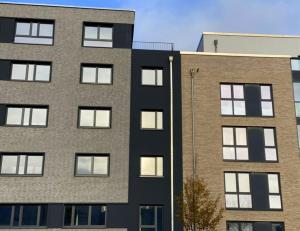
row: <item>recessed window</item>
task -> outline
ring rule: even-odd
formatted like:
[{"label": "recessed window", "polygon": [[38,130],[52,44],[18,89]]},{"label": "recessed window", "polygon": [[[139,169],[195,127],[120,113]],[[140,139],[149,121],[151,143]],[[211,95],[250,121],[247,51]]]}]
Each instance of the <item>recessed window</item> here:
[{"label": "recessed window", "polygon": [[106,223],[106,213],[107,207],[104,205],[65,205],[64,216],[64,226],[75,227],[96,226],[105,227]]},{"label": "recessed window", "polygon": [[43,173],[43,169],[44,155],[40,155],[36,154],[32,155],[28,154],[20,154],[22,155],[14,154],[2,154],[1,157],[1,170],[0,168],[1,175],[42,175]]},{"label": "recessed window", "polygon": [[14,42],[16,43],[37,44],[52,45],[53,43],[54,31],[54,26],[53,22],[33,22],[21,21],[16,23],[16,30]]},{"label": "recessed window", "polygon": [[113,47],[113,27],[108,25],[103,25],[87,24],[89,25],[84,25],[84,37],[83,46],[92,47]]},{"label": "recessed window", "polygon": [[92,175],[107,176],[109,173],[109,156],[107,155],[95,154],[91,155],[87,154],[77,154],[76,157],[76,175],[79,176],[83,176],[88,175],[86,176]]},{"label": "recessed window", "polygon": [[275,132],[274,128],[264,128],[264,134],[265,152],[265,157],[266,161],[277,161],[277,152],[275,138]]},{"label": "recessed window", "polygon": [[82,72],[81,81],[82,83],[101,84],[112,84],[112,66],[91,66],[85,65],[83,66],[82,67]]},{"label": "recessed window", "polygon": [[245,103],[244,94],[244,87],[243,85],[233,84],[221,84],[221,111],[222,115],[235,115],[242,116],[246,115]]},{"label": "recessed window", "polygon": [[51,69],[51,65],[49,64],[33,64],[17,63],[13,63],[12,65],[11,80],[30,81],[35,81],[48,82],[50,81]]},{"label": "recessed window", "polygon": [[162,177],[163,175],[163,157],[147,157],[145,156],[140,158],[140,176],[151,177]]},{"label": "recessed window", "polygon": [[163,207],[161,206],[141,206],[140,209],[140,230],[143,231],[160,231],[164,230],[163,223]]},{"label": "recessed window", "polygon": [[142,85],[157,86],[162,86],[163,84],[163,70],[161,69],[142,69]]},{"label": "recessed window", "polygon": [[254,231],[253,226],[253,224],[249,222],[228,222],[227,225],[227,231]]},{"label": "recessed window", "polygon": [[79,127],[94,128],[110,128],[111,124],[111,109],[109,108],[80,108],[79,111]]},{"label": "recessed window", "polygon": [[268,174],[268,179],[269,197],[269,208],[272,209],[282,209],[281,200],[280,190],[279,181],[279,175],[277,174]]},{"label": "recessed window", "polygon": [[141,129],[159,130],[162,130],[163,128],[163,112],[161,111],[141,111]]},{"label": "recessed window", "polygon": [[272,99],[271,86],[269,85],[262,85],[261,87],[260,85],[261,91],[261,104],[262,116],[273,116],[273,104]]},{"label": "recessed window", "polygon": [[300,60],[298,59],[291,59],[291,67],[293,71],[300,71]]},{"label": "recessed window", "polygon": [[225,173],[225,194],[226,208],[238,208],[243,209],[252,208],[252,197],[250,191],[250,178],[249,173]]},{"label": "recessed window", "polygon": [[48,108],[36,107],[33,108],[29,107],[18,107],[11,106],[7,107],[7,112],[6,125],[13,126],[18,126],[45,127],[47,124],[47,120]]}]

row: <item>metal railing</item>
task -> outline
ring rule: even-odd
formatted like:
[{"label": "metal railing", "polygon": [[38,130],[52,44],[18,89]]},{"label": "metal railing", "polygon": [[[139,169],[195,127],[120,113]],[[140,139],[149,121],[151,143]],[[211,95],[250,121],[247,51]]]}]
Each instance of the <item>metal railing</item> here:
[{"label": "metal railing", "polygon": [[137,41],[133,41],[132,47],[133,49],[150,50],[156,50],[173,51],[174,49],[174,43],[158,42],[151,42]]}]

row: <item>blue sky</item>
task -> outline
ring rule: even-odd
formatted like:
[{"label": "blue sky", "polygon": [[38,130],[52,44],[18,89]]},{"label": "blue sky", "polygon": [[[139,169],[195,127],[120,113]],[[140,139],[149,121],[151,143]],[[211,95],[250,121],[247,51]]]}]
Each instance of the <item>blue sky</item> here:
[{"label": "blue sky", "polygon": [[199,41],[203,31],[232,32],[257,33],[287,34],[300,35],[300,20],[297,20],[299,14],[300,4],[300,0],[12,0],[5,0],[5,2],[20,2],[79,6],[132,9],[136,11],[135,30],[135,40],[144,41],[152,41],[175,42],[175,49],[188,50],[195,50]]}]

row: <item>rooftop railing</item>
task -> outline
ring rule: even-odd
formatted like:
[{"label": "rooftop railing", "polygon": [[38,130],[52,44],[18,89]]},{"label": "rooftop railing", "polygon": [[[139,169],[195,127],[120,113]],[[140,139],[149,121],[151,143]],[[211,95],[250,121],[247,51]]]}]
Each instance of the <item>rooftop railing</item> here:
[{"label": "rooftop railing", "polygon": [[132,49],[150,50],[159,50],[170,51],[174,51],[174,43],[158,42],[149,42],[137,41],[133,41]]}]

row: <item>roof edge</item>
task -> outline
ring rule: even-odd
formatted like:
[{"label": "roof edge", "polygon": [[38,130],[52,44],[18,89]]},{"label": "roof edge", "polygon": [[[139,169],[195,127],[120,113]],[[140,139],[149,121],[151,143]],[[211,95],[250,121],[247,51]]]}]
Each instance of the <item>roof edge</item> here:
[{"label": "roof edge", "polygon": [[220,53],[202,52],[195,52],[185,51],[181,51],[180,54],[183,55],[194,55],[211,56],[225,56],[248,57],[253,57],[270,58],[291,58],[294,56],[286,55],[280,55],[262,54],[251,54],[233,53]]},{"label": "roof edge", "polygon": [[229,36],[235,36],[252,37],[265,37],[282,38],[300,38],[300,35],[289,35],[271,34],[266,34],[244,33],[240,33],[222,32],[203,32],[202,35],[212,35]]}]

